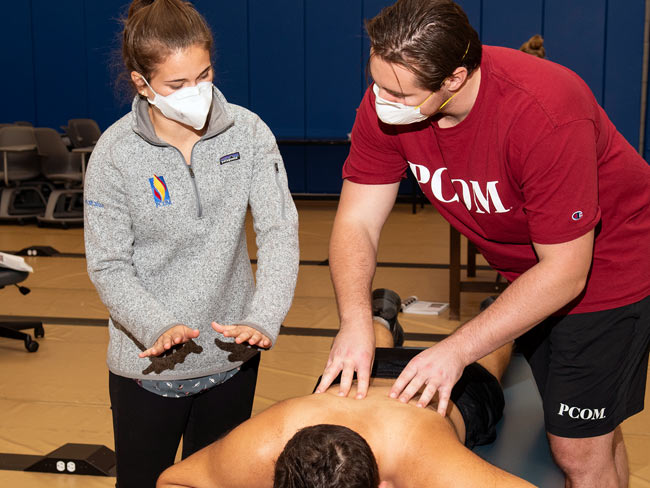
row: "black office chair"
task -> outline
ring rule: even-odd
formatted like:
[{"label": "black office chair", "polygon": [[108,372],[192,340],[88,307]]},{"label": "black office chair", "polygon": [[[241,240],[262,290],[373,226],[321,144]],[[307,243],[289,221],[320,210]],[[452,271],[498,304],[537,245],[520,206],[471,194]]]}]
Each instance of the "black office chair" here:
[{"label": "black office chair", "polygon": [[[25,348],[30,352],[36,352],[39,346],[38,342],[32,339],[31,335],[24,332],[20,332],[21,330],[34,328],[34,337],[44,337],[44,330],[42,322],[0,321],[0,337],[15,339],[24,341]],[[17,285],[28,277],[29,272],[18,271],[6,268],[0,268],[0,288],[10,285]],[[19,287],[22,294],[27,294],[30,290],[24,287]]]}]

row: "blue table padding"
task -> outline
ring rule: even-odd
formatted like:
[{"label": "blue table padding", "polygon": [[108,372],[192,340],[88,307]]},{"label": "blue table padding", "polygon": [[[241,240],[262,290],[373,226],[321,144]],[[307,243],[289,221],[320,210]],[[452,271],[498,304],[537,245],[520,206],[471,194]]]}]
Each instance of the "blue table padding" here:
[{"label": "blue table padding", "polygon": [[542,402],[529,366],[523,356],[515,354],[502,380],[504,388],[505,406],[503,418],[497,426],[497,440],[490,445],[475,447],[474,452],[490,463],[520,477],[541,488],[561,488],[565,486],[563,474],[552,460],[544,427]]}]

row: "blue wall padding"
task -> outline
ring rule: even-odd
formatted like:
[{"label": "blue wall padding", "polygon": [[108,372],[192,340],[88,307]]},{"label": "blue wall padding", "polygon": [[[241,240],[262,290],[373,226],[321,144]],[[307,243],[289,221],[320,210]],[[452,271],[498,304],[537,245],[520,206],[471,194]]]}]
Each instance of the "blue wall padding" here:
[{"label": "blue wall padding", "polygon": [[642,89],[641,80],[643,68],[643,53],[645,6],[644,2],[631,2],[624,8],[616,8],[616,4],[610,3],[607,14],[607,25],[605,59],[603,105],[609,117],[617,127],[634,147],[638,149],[641,114],[640,102]]},{"label": "blue wall padding", "polygon": [[510,47],[517,49],[534,34],[543,34],[543,0],[528,0],[524,2],[517,0],[491,0],[490,7],[483,12],[481,31],[482,42],[486,44]]},{"label": "blue wall padding", "polygon": [[606,35],[606,0],[573,0],[569,2],[562,0],[546,0],[545,7],[544,27],[545,45],[549,59],[569,67],[584,79],[591,88],[600,104],[603,99],[603,85],[605,61]]},{"label": "blue wall padding", "polygon": [[305,138],[305,48],[304,3],[293,0],[249,0],[249,18],[250,94],[250,108],[264,119],[279,137],[296,138]]},{"label": "blue wall padding", "polygon": [[[231,102],[250,108],[263,118],[279,139],[345,139],[350,131],[356,110],[368,81],[366,74],[368,44],[362,24],[394,0],[330,0],[324,3],[304,0],[247,0],[233,1],[195,0],[196,5],[213,29],[216,47],[215,82]],[[125,15],[129,0],[60,0],[32,0],[21,2],[6,2],[2,7],[4,22],[0,35],[3,47],[0,60],[6,68],[0,87],[6,96],[0,114],[0,123],[26,119],[39,126],[60,127],[70,118],[93,117],[103,130],[129,110],[132,93],[128,90],[119,92],[115,86],[115,60],[119,71],[120,18]],[[639,143],[644,21],[645,1],[639,0],[628,2],[625,9],[617,8],[612,0],[528,0],[458,0],[485,43],[517,48],[533,34],[543,34],[549,59],[569,67],[583,77],[620,131],[635,148]],[[291,187],[294,192],[326,193],[340,188],[340,170],[346,154],[340,148],[284,147]]]},{"label": "blue wall padding", "polygon": [[38,125],[56,128],[68,121],[62,118],[61,114],[84,114],[88,112],[88,70],[86,54],[86,25],[84,15],[84,0],[64,0],[57,2],[46,0],[32,0],[33,54],[35,89],[36,120]]},{"label": "blue wall padding", "polygon": [[4,20],[0,33],[0,42],[3,47],[0,51],[0,65],[4,67],[3,74],[0,78],[0,91],[4,96],[0,109],[0,122],[13,122],[19,120],[35,121],[36,115],[36,109],[34,93],[34,74],[31,3],[29,2],[6,2],[3,6],[3,15]]},{"label": "blue wall padding", "polygon": [[215,9],[215,0],[195,0],[193,3],[204,16],[212,28],[215,44],[215,84],[226,94],[231,102],[247,107],[250,107],[250,81],[249,77],[250,57],[250,47],[248,22],[249,16],[248,1],[220,1]]}]

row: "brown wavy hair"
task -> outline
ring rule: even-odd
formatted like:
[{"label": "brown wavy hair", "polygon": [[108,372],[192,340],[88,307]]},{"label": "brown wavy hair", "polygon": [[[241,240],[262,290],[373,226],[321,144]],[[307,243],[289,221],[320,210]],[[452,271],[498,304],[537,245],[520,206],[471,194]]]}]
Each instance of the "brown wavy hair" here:
[{"label": "brown wavy hair", "polygon": [[366,23],[366,29],[370,39],[371,55],[380,57],[387,62],[400,65],[414,73],[421,87],[433,91],[438,91],[446,78],[452,75],[456,68],[463,66],[471,73],[480,65],[482,54],[482,46],[477,33],[470,24],[467,16],[460,6],[450,0],[399,0],[394,4],[385,8],[375,17]]},{"label": "brown wavy hair", "polygon": [[201,45],[212,54],[214,43],[212,33],[206,21],[190,2],[181,0],[133,0],[129,7],[127,18],[122,20],[123,25],[121,53],[125,71],[121,76],[133,86],[130,77],[130,72],[135,71],[141,74],[148,80],[155,71],[156,67],[174,52],[185,49],[197,44]]}]

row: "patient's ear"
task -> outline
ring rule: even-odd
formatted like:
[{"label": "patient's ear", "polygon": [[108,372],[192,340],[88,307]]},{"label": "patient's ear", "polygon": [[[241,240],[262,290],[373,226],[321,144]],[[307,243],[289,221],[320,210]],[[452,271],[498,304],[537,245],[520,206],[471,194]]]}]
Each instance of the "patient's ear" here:
[{"label": "patient's ear", "polygon": [[385,481],[381,481],[378,487],[379,488],[392,488],[395,486],[390,483],[391,482]]}]

